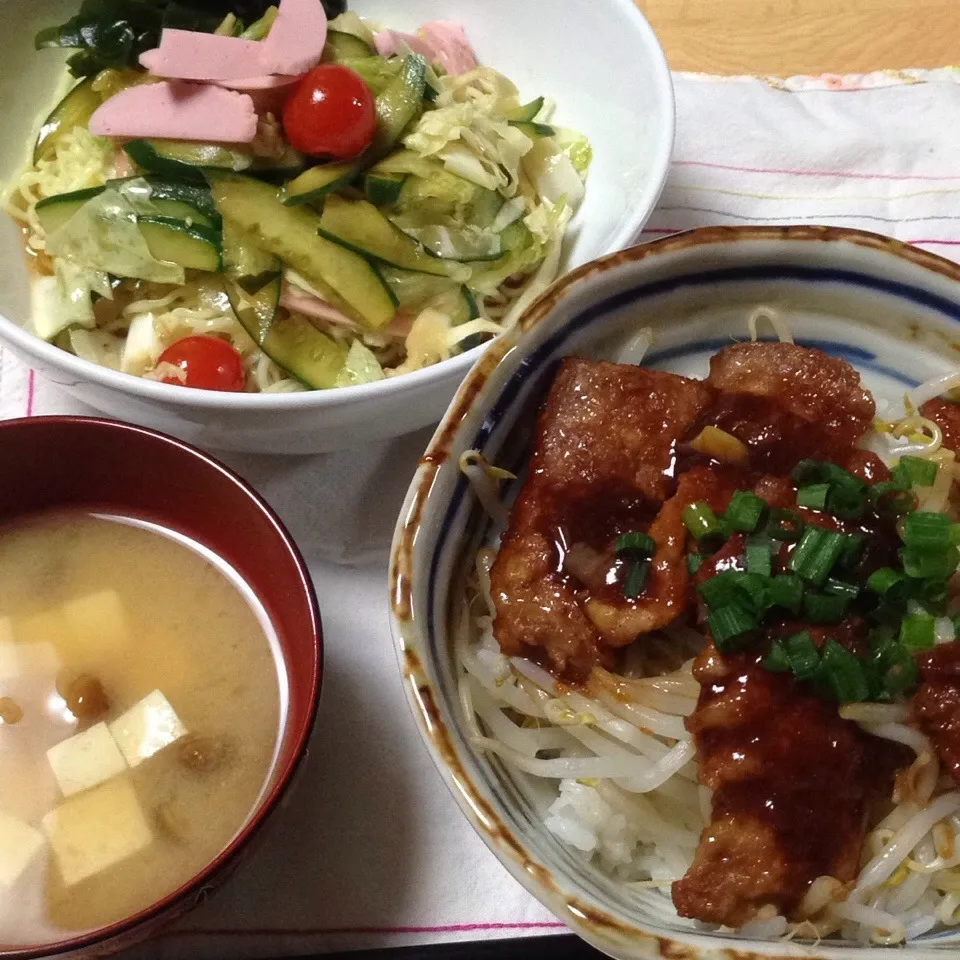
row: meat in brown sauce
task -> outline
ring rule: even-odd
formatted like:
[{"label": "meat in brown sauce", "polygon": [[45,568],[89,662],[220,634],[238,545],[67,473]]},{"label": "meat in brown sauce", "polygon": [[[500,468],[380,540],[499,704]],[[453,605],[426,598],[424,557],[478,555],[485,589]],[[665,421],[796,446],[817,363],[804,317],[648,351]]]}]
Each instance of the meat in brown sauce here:
[{"label": "meat in brown sauce", "polygon": [[960,642],[940,645],[918,657],[918,662],[922,683],[913,698],[911,706],[914,719],[933,742],[943,766],[960,785]]},{"label": "meat in brown sauce", "polygon": [[721,656],[711,644],[696,660],[693,673],[702,686],[698,707],[686,724],[696,740],[700,782],[713,791],[711,824],[704,830],[691,869],[673,885],[673,899],[680,915],[736,927],[750,920],[768,903],[790,918],[812,881],[825,874],[847,882],[855,877],[866,830],[866,813],[890,781],[878,775],[877,750],[885,747],[839,717],[836,707],[812,695],[790,676],[766,671],[755,653]]},{"label": "meat in brown sauce", "polygon": [[[682,506],[703,499],[719,514],[737,489],[752,490],[771,506],[796,508],[796,491],[788,472],[804,456],[831,460],[873,483],[889,474],[878,458],[854,447],[873,422],[876,406],[847,362],[790,344],[734,344],[714,356],[707,384],[619,365],[570,359],[563,364],[541,414],[529,477],[519,494],[492,575],[498,641],[505,653],[538,657],[567,679],[582,678],[596,662],[608,666],[610,649],[695,611],[695,583],[740,560],[744,540],[734,537],[691,578],[687,572]],[[846,882],[856,874],[869,808],[890,786],[899,751],[838,717],[837,710],[787,675],[770,673],[759,664],[763,652],[722,656],[710,645],[697,661],[694,673],[702,688],[697,707],[687,724],[697,743],[700,781],[714,791],[712,821],[705,829],[691,869],[672,889],[680,914],[719,924],[741,925],[767,903],[790,916],[815,878],[827,874]],[[614,576],[588,589],[563,570],[563,550],[581,542],[604,554],[615,572],[612,547],[617,532],[648,530],[657,547],[647,584],[637,601],[625,601]],[[689,442],[708,424],[735,435],[748,449],[747,464],[720,464],[691,449]],[[863,562],[878,567],[898,542],[892,526],[880,530],[870,515],[843,527],[875,544]],[[864,625],[853,623],[810,630],[818,646],[831,636],[850,649],[862,649]],[[771,636],[803,629],[803,623],[785,621],[771,628]],[[807,510],[806,522],[834,527],[834,518]]]},{"label": "meat in brown sauce", "polygon": [[575,543],[584,543],[600,552],[609,552],[618,533],[647,528],[672,489],[676,442],[712,399],[714,393],[700,382],[637,367],[571,358],[563,361],[540,415],[529,474],[512,509],[509,527],[491,572],[492,589],[497,611],[493,630],[504,653],[545,657],[556,672],[568,678],[583,678],[596,661],[604,662],[606,645],[623,641],[612,635],[608,642],[585,612],[578,583],[563,568],[563,552]]}]

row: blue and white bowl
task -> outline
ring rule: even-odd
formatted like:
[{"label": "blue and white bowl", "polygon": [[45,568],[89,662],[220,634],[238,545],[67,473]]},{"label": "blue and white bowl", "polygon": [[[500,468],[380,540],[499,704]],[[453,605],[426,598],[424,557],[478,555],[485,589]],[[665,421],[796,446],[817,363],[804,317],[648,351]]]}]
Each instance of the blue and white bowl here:
[{"label": "blue and white bowl", "polygon": [[[461,809],[511,874],[573,930],[600,949],[617,958],[707,958],[872,956],[882,949],[831,943],[763,942],[732,934],[706,932],[676,915],[664,893],[650,889],[631,892],[560,843],[542,824],[543,799],[525,778],[472,748],[457,693],[458,670],[453,651],[454,617],[465,596],[476,549],[492,536],[489,519],[457,466],[462,452],[476,449],[490,461],[515,470],[523,468],[524,452],[540,399],[561,357],[572,355],[631,362],[638,332],[651,327],[655,339],[643,364],[684,375],[706,376],[710,356],[733,339],[746,339],[748,317],[763,305],[786,320],[796,340],[852,362],[879,401],[899,399],[907,387],[956,370],[960,359],[960,266],[889,238],[845,229],[805,227],[705,228],[616,253],[581,267],[560,281],[528,310],[518,329],[501,337],[487,350],[462,385],[417,471],[396,529],[390,575],[393,629],[408,699],[425,741]],[[960,932],[928,933],[901,950],[910,960],[960,948]]]}]

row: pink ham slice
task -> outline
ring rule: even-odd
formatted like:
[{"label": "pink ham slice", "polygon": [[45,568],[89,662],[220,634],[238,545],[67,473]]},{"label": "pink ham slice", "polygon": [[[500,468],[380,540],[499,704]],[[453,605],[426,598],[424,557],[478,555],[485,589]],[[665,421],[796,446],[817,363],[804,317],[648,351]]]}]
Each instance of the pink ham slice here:
[{"label": "pink ham slice", "polygon": [[92,135],[120,138],[135,138],[139,137],[233,143],[249,142],[254,139],[257,127],[257,117],[252,99],[248,95],[214,86],[200,85],[174,81],[162,81],[126,88],[103,103],[93,114],[88,125]]},{"label": "pink ham slice", "polygon": [[432,58],[434,62],[438,63],[451,75],[460,75],[477,67],[477,62],[471,47],[466,38],[463,26],[455,22],[443,21],[436,21],[423,24],[419,31],[424,41],[433,51]]},{"label": "pink ham slice", "polygon": [[333,324],[358,332],[360,328],[355,321],[325,301],[284,280],[281,293],[280,304],[287,309],[317,319],[321,319]]},{"label": "pink ham slice", "polygon": [[327,18],[320,0],[280,0],[277,15],[266,38],[258,44],[260,72],[267,74],[297,75],[305,73],[319,63],[326,40],[327,30]]},{"label": "pink ham slice", "polygon": [[160,46],[141,55],[140,62],[153,74],[170,79],[201,80],[208,81],[242,79],[261,73],[269,73],[274,71],[262,69],[259,60],[261,43],[244,39],[170,28],[162,30]]},{"label": "pink ham slice", "polygon": [[388,58],[401,52],[405,44],[413,52],[426,57],[429,61],[433,61],[435,52],[425,41],[418,36],[388,29],[378,31],[374,38],[376,50],[382,56]]}]

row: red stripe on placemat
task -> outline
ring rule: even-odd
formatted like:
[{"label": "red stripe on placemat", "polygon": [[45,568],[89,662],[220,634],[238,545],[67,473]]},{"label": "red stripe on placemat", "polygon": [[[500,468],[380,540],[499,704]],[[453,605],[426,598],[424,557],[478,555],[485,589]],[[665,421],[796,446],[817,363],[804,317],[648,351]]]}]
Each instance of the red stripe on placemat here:
[{"label": "red stripe on placemat", "polygon": [[28,373],[27,387],[26,416],[30,418],[33,414],[35,391],[35,372],[31,368]]},{"label": "red stripe on placemat", "polygon": [[673,166],[691,166],[747,173],[768,174],[796,176],[807,176],[875,180],[914,180],[932,182],[953,181],[960,180],[960,175],[928,175],[871,173],[851,171],[821,170],[823,171],[784,168],[766,168],[725,164],[716,162],[689,160],[674,160]]},{"label": "red stripe on placemat", "polygon": [[500,930],[543,930],[566,929],[566,925],[558,921],[550,922],[479,922],[439,925],[377,926],[363,926],[317,929],[257,929],[235,930],[190,930],[161,933],[156,939],[176,939],[188,937],[236,937],[249,936],[272,937],[294,936],[303,937],[333,935],[364,934],[401,934],[478,932]]}]

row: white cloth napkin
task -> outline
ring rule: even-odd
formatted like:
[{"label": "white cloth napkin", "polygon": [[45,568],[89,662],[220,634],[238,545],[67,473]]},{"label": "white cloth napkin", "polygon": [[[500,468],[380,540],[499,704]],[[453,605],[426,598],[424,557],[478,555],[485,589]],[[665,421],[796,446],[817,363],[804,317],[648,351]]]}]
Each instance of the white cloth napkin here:
[{"label": "white cloth napkin", "polygon": [[[318,728],[299,781],[260,843],[221,891],[152,942],[130,952],[129,958],[253,958],[357,948],[559,932],[565,928],[512,880],[461,817],[419,739],[401,691],[386,613],[386,551],[402,495],[429,434],[424,433],[351,453],[301,458],[225,457],[272,502],[304,550],[316,583],[324,623],[326,663]],[[960,248],[960,73],[946,70],[778,81],[677,74],[678,134],[674,165],[659,207],[642,235],[645,239],[704,224],[823,223],[882,231],[952,257]],[[0,417],[86,411],[6,355],[0,360]]]}]

